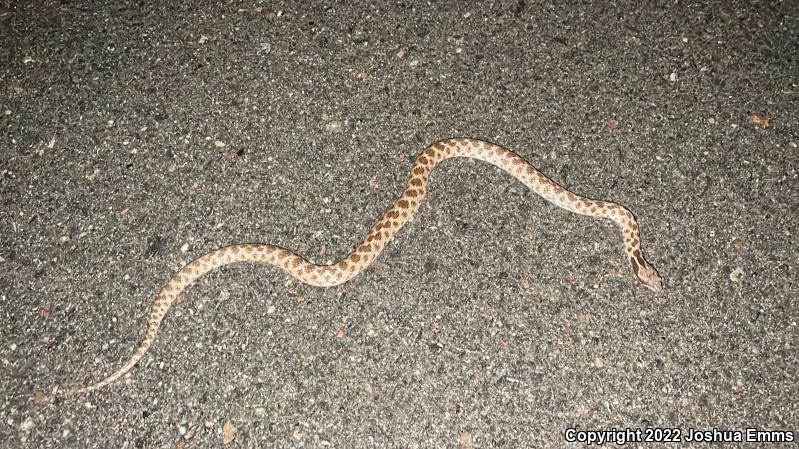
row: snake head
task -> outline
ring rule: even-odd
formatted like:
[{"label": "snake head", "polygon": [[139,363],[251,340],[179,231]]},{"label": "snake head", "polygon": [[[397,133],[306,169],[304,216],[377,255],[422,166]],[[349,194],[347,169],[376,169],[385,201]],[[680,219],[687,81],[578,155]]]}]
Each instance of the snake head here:
[{"label": "snake head", "polygon": [[630,251],[629,258],[635,276],[644,286],[653,291],[658,292],[663,289],[661,278],[655,268],[646,262],[641,253],[639,248]]},{"label": "snake head", "polygon": [[638,269],[635,273],[638,280],[647,288],[655,292],[662,291],[663,288],[662,281],[657,271],[650,265],[646,264],[638,267]]}]

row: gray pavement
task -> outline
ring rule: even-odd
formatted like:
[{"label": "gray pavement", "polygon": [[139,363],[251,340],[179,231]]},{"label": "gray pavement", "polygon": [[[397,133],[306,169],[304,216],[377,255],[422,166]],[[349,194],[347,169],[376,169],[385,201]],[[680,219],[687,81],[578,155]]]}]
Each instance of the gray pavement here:
[{"label": "gray pavement", "polygon": [[[678,429],[683,442],[665,447],[706,447],[689,441],[689,430],[762,430],[799,432],[797,257],[799,138],[799,9],[795,2],[697,2],[569,4],[520,0],[470,5],[465,2],[384,2],[353,4],[168,2],[155,8],[136,2],[0,2],[0,448],[317,448],[509,448],[584,447],[566,440],[566,430]],[[192,284],[165,320],[156,344],[124,381],[84,397],[47,400],[54,387],[99,380],[126,360],[141,336],[150,301],[171,274],[193,258],[222,245],[253,241],[279,244],[322,263],[346,255],[401,191],[411,161],[427,144],[452,136],[481,137],[513,149],[555,179],[579,193],[625,204],[640,218],[646,256],[662,273],[666,289],[657,295],[638,286],[624,257],[615,226],[553,207],[492,166],[468,160],[449,160],[435,171],[426,203],[370,270],[339,288],[319,289],[300,284],[275,268],[247,265],[228,266]],[[730,447],[762,447],[747,441]],[[626,447],[664,447],[640,442]]]}]

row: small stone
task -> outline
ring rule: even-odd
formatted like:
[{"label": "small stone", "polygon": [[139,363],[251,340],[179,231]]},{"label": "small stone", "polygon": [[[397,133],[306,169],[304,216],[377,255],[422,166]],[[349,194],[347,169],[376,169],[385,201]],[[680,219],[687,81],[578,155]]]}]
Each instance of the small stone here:
[{"label": "small stone", "polygon": [[751,121],[756,124],[761,126],[766,127],[769,125],[769,118],[765,116],[757,114],[753,114],[751,117]]},{"label": "small stone", "polygon": [[325,125],[325,131],[328,132],[340,132],[342,129],[344,124],[342,121],[338,120],[334,120],[329,122]]},{"label": "small stone", "polygon": [[91,174],[88,174],[84,177],[90,181],[94,181],[97,177],[99,175],[102,173],[100,169],[99,168],[95,168],[92,172]]},{"label": "small stone", "polygon": [[596,358],[594,361],[594,366],[597,368],[602,368],[605,366],[603,361],[599,358]]},{"label": "small stone", "polygon": [[222,429],[223,437],[223,444],[228,445],[234,441],[237,433],[237,428],[233,425],[231,421],[227,420],[224,425]]},{"label": "small stone", "polygon": [[32,418],[29,417],[24,421],[20,424],[19,428],[21,431],[26,433],[31,431],[35,426],[35,423]]},{"label": "small stone", "polygon": [[474,444],[473,437],[470,432],[465,431],[460,434],[459,439],[459,445],[461,449],[474,449]]},{"label": "small stone", "polygon": [[730,274],[730,278],[732,281],[737,283],[742,281],[744,273],[743,269],[740,267],[736,267]]}]

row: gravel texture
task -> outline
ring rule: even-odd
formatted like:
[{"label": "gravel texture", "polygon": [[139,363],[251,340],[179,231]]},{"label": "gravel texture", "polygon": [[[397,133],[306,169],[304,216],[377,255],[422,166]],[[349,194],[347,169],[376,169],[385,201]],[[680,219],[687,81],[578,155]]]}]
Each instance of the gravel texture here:
[{"label": "gravel texture", "polygon": [[[508,448],[583,447],[565,442],[566,429],[656,428],[741,430],[751,428],[799,432],[799,274],[799,148],[799,7],[796,2],[670,2],[642,7],[636,2],[542,2],[520,0],[481,3],[408,1],[349,3],[162,2],[0,2],[0,446],[7,448]],[[91,395],[47,401],[52,388],[101,379],[128,358],[142,333],[150,301],[170,275],[191,259],[224,244],[257,241],[283,245],[320,262],[346,255],[401,191],[412,158],[428,144],[452,136],[482,137],[514,150],[560,182],[580,193],[625,204],[640,218],[646,255],[663,276],[666,290],[657,295],[638,286],[624,257],[615,225],[556,209],[492,166],[465,160],[446,161],[434,174],[426,203],[370,270],[340,288],[318,289],[302,285],[270,266],[237,265],[210,274],[189,288],[165,320],[156,344],[126,380]]]}]

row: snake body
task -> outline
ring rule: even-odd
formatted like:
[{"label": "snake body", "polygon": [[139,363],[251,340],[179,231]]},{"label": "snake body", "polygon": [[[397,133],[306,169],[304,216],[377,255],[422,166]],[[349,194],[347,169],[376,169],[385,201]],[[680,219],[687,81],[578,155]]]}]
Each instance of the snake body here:
[{"label": "snake body", "polygon": [[153,300],[144,336],[136,350],[124,365],[97,383],[56,391],[64,396],[95,391],[112,383],[127,373],[145,354],[155,341],[158,329],[167,312],[184,289],[198,278],[222,266],[242,262],[255,262],[276,266],[306,284],[323,287],[339,285],[355,277],[372,263],[399,230],[416,212],[426,195],[429,178],[434,167],[443,160],[456,157],[463,157],[481,160],[497,166],[520,181],[543,198],[560,207],[575,213],[614,221],[621,227],[625,254],[637,279],[646,287],[654,291],[661,291],[662,285],[658,272],[642,257],[639,227],[633,214],[620,204],[592,199],[573,193],[552,180],[512,151],[484,140],[461,138],[443,140],[427,147],[415,160],[403,194],[368,232],[360,245],[346,257],[331,265],[316,264],[289,250],[271,244],[236,244],[211,251],[194,260],[173,275]]}]

